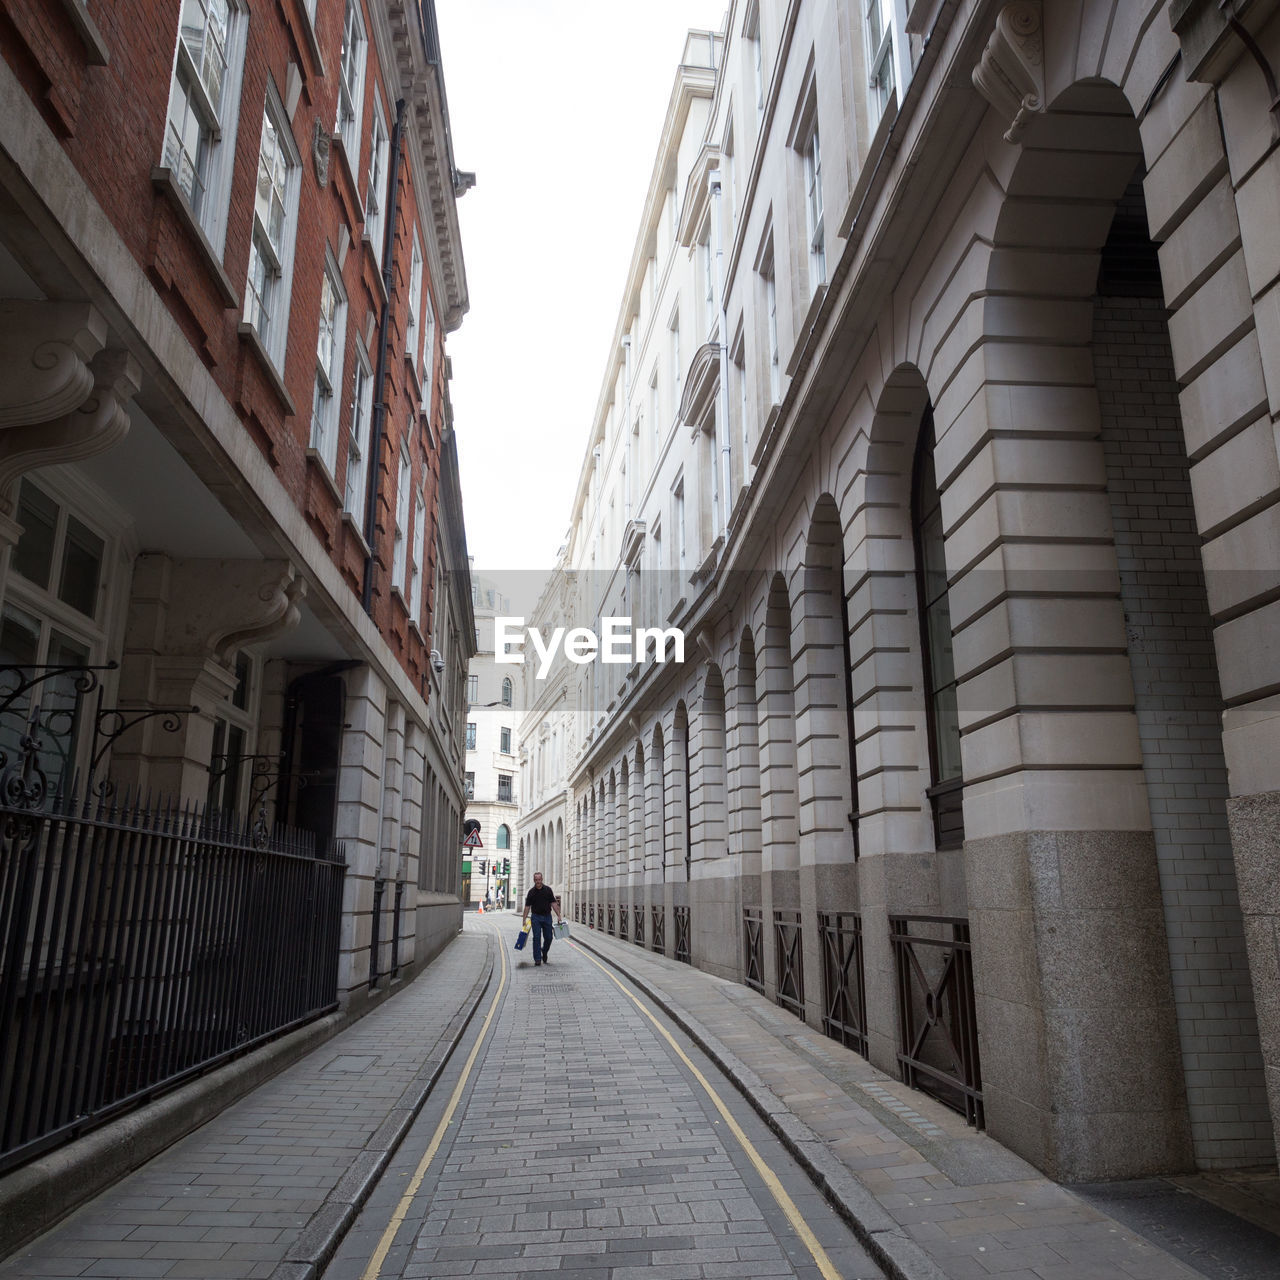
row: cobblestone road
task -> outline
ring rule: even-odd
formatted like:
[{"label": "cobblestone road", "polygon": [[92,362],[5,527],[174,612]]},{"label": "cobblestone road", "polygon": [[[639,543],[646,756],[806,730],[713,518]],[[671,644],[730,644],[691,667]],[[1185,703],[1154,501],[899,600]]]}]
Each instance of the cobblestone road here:
[{"label": "cobblestone road", "polygon": [[[497,916],[507,958],[506,981],[473,1067],[463,1080],[460,1104],[414,1195],[410,1184],[442,1120],[447,1095],[466,1069],[467,1053],[456,1053],[451,1068],[327,1272],[325,1280],[358,1280],[362,1277],[440,1277],[548,1272],[570,1280],[674,1280],[717,1277],[880,1277],[881,1273],[739,1096],[678,1032],[676,1049],[601,965],[571,943],[557,943],[542,969],[511,949],[517,921]],[[768,1183],[772,1181],[803,1221],[798,1233]],[[694,1072],[700,1070],[729,1113],[721,1112]],[[392,1237],[387,1224],[398,1211],[404,1223]],[[747,1154],[753,1146],[763,1161],[763,1175]],[[485,1022],[477,1015],[470,1040],[482,1035]],[[807,1230],[813,1234],[816,1253],[800,1238]],[[747,1146],[732,1135],[741,1126]]]}]

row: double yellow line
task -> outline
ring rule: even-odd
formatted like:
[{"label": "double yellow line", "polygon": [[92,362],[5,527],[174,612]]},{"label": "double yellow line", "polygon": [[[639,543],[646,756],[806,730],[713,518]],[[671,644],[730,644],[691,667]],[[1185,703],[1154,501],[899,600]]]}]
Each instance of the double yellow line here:
[{"label": "double yellow line", "polygon": [[[840,1274],[776,1175],[754,1146],[721,1097],[668,1031],[634,994],[610,971],[582,948],[572,947],[575,953],[586,958],[604,973],[654,1026],[705,1091],[784,1214],[798,1237],[809,1251],[824,1280],[841,1280]],[[508,979],[507,958],[497,928],[502,975],[476,1041],[430,1142],[360,1279],[377,1280],[386,1257],[432,1162],[438,1151],[466,1087],[468,1079],[489,1031]]]}]

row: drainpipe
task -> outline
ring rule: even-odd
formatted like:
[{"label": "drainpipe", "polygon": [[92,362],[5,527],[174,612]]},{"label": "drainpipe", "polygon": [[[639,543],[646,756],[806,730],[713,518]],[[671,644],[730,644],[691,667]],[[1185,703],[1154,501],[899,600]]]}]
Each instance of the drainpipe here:
[{"label": "drainpipe", "polygon": [[399,204],[398,184],[406,107],[403,97],[396,102],[396,117],[391,139],[388,184],[389,197],[382,258],[383,299],[379,321],[380,342],[375,373],[370,449],[370,473],[367,486],[364,536],[367,549],[363,579],[362,606],[371,616],[372,602],[377,503],[380,493],[380,458],[386,413],[385,392],[388,362],[390,301],[392,294],[395,230]]},{"label": "drainpipe", "polygon": [[[717,289],[719,296],[719,386],[717,398],[717,431],[721,440],[720,528],[718,532],[726,541],[731,501],[731,433],[729,427],[729,401],[728,378],[729,365],[727,319],[727,300],[725,294],[724,238],[721,220],[722,198],[721,169],[711,171],[709,182],[712,203],[711,225],[717,269]],[[744,458],[744,482],[746,462]]]}]

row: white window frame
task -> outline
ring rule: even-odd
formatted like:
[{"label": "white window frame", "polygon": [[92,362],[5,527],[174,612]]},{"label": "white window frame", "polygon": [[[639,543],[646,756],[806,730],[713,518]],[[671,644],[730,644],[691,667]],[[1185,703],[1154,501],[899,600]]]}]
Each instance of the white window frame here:
[{"label": "white window frame", "polygon": [[435,364],[434,358],[435,352],[436,316],[429,288],[425,292],[422,304],[423,336],[422,357],[421,400],[423,411],[430,415],[432,401],[432,388]]},{"label": "white window frame", "polygon": [[423,568],[425,564],[426,540],[426,505],[423,491],[420,487],[416,494],[414,512],[414,553],[410,558],[408,593],[408,603],[411,623],[420,627]]},{"label": "white window frame", "polygon": [[[176,37],[161,159],[162,166],[170,170],[195,219],[219,258],[224,250],[244,63],[248,16],[240,0],[228,0],[226,28],[222,44],[223,68],[219,99],[215,104],[189,44],[184,39],[180,18]],[[188,0],[188,6],[197,5],[206,15],[205,36],[201,41],[201,56],[215,46],[207,38],[210,0]],[[197,134],[197,155],[191,156],[183,137],[192,126]],[[181,126],[174,118],[181,108]],[[188,167],[192,180],[183,180]]]},{"label": "white window frame", "polygon": [[410,453],[406,442],[400,451],[396,491],[396,509],[393,547],[392,580],[392,589],[399,589],[407,602],[406,593],[409,502],[412,478]]},{"label": "white window frame", "polygon": [[[266,94],[258,157],[259,172],[264,162],[263,147],[266,142],[266,126],[269,121],[275,131],[285,167],[284,190],[280,194],[282,217],[279,246],[274,243],[262,218],[259,199],[255,198],[244,311],[245,322],[257,333],[260,342],[278,371],[283,366],[290,308],[301,167],[301,159],[284,106],[274,85],[269,82]],[[263,288],[254,287],[254,259],[260,259],[266,267]]]},{"label": "white window frame", "polygon": [[812,295],[826,280],[826,262],[820,137],[815,100],[811,107],[812,114],[802,147],[810,290]]},{"label": "white window frame", "polygon": [[755,121],[758,130],[763,120],[765,103],[765,82],[763,64],[763,45],[758,0],[753,0],[747,10],[743,25],[743,35],[751,47],[752,67],[752,81]]},{"label": "white window frame", "polygon": [[674,389],[673,404],[678,408],[682,383],[680,340],[680,314],[678,303],[673,311],[668,325],[670,346],[672,362],[672,385]]},{"label": "white window frame", "polygon": [[[311,448],[315,450],[332,476],[336,474],[340,399],[338,392],[342,384],[345,356],[348,301],[340,269],[327,244],[323,269],[311,433]],[[333,315],[326,348],[325,283],[333,301]]]},{"label": "white window frame", "polygon": [[895,0],[862,0],[864,37],[866,48],[868,75],[868,101],[871,123],[873,127],[881,118],[895,89],[897,80],[897,58],[895,54],[895,44],[902,36],[896,31],[897,19]]},{"label": "white window frame", "polygon": [[367,460],[371,439],[373,377],[371,362],[361,342],[357,340],[355,368],[353,375],[351,425],[348,440],[348,451],[344,495],[344,508],[358,523],[363,534],[363,523],[366,512],[368,476]]},{"label": "white window frame", "polygon": [[408,297],[408,313],[406,323],[406,337],[405,356],[412,361],[415,372],[419,369],[421,336],[419,322],[421,311],[421,304],[423,269],[423,259],[419,236],[415,227],[413,235],[410,283]]},{"label": "white window frame", "polygon": [[376,255],[381,256],[383,228],[383,214],[387,199],[386,187],[389,181],[390,137],[385,113],[375,84],[369,166],[366,176],[365,215],[364,234],[368,237]]},{"label": "white window frame", "polygon": [[777,308],[777,292],[773,235],[771,230],[766,238],[764,249],[760,256],[757,272],[761,280],[763,292],[763,309],[765,324],[765,343],[764,358],[771,406],[779,403],[781,388],[781,376]]},{"label": "white window frame", "polygon": [[346,0],[342,45],[339,64],[337,117],[335,127],[354,171],[359,161],[365,78],[368,55],[368,42],[359,0]]},{"label": "white window frame", "polygon": [[685,494],[683,474],[680,474],[672,490],[672,518],[674,527],[675,543],[673,549],[675,558],[674,565],[681,577],[681,588],[687,569],[687,561],[688,555]]}]

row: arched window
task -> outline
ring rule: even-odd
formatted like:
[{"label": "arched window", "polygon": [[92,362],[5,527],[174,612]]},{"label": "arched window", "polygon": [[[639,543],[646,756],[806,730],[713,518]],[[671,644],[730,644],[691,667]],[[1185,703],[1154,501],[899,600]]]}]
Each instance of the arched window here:
[{"label": "arched window", "polygon": [[496,848],[500,850],[508,850],[510,847],[510,834],[509,827],[505,824],[501,824],[497,830],[496,843]]},{"label": "arched window", "polygon": [[503,706],[511,707],[513,703],[513,684],[510,677],[505,677],[502,684],[502,689],[501,702]]},{"label": "arched window", "polygon": [[952,635],[941,507],[934,466],[934,427],[932,409],[927,408],[922,421],[915,465],[912,500],[923,667],[932,779],[928,792],[933,808],[936,841],[938,849],[960,848],[964,839],[962,801],[963,782]]}]

